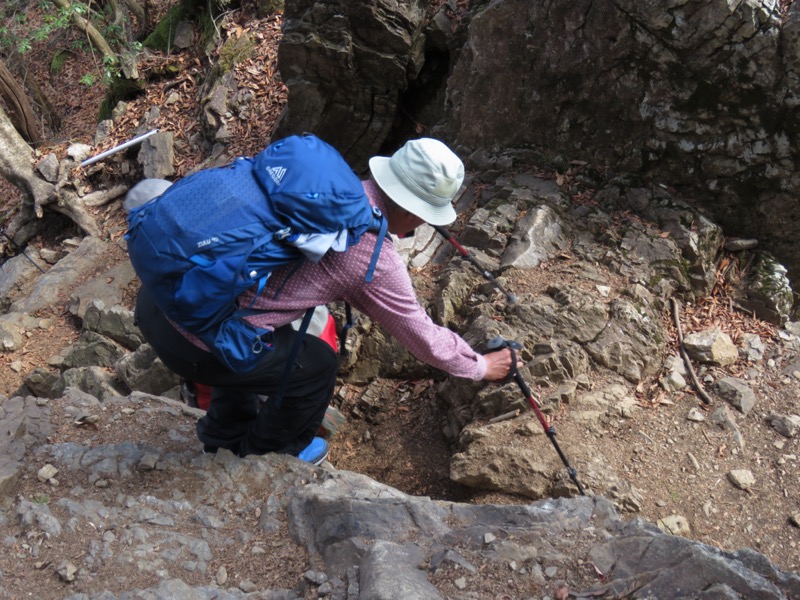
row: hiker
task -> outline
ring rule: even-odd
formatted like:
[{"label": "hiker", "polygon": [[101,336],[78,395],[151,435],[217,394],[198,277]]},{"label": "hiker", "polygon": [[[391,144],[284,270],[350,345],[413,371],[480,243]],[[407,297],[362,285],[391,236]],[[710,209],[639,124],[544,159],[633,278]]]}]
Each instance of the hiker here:
[{"label": "hiker", "polygon": [[[317,262],[308,259],[299,265],[284,265],[271,274],[260,294],[251,287],[239,297],[239,306],[249,308],[247,320],[258,327],[273,329],[271,351],[262,353],[254,367],[244,372],[234,372],[206,349],[201,341],[166,318],[144,286],[137,297],[136,316],[141,332],[167,367],[187,380],[212,386],[212,399],[207,413],[197,423],[197,434],[207,453],[224,447],[241,456],[274,452],[290,454],[319,465],[328,455],[328,442],[316,436],[334,391],[339,358],[329,344],[312,335],[304,336],[291,369],[285,368],[297,333],[290,325],[310,307],[345,301],[383,327],[419,359],[451,375],[476,380],[501,381],[510,374],[512,354],[507,348],[484,355],[475,352],[462,338],[445,327],[434,324],[418,302],[406,266],[388,238],[369,231],[345,251],[329,251]],[[410,140],[390,157],[375,156],[369,160],[370,177],[360,183],[371,205],[379,209],[388,220],[388,233],[404,236],[425,222],[440,226],[452,223],[457,217],[451,203],[464,179],[464,163],[443,143],[431,138]],[[148,200],[164,191],[164,184],[146,180],[128,192],[132,204]],[[364,276],[377,245],[381,244],[371,283]],[[280,403],[259,403],[259,398],[275,394],[281,397]]]}]

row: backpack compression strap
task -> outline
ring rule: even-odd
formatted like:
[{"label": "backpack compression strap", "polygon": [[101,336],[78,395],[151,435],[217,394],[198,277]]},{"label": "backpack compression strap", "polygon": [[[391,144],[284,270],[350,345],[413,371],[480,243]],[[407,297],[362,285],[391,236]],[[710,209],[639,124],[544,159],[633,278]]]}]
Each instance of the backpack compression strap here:
[{"label": "backpack compression strap", "polygon": [[306,311],[301,324],[297,332],[282,375],[278,389],[274,396],[270,396],[270,401],[274,409],[279,409],[281,405],[287,382],[291,374],[293,366],[298,355],[303,341],[315,310],[315,307],[311,307]]}]

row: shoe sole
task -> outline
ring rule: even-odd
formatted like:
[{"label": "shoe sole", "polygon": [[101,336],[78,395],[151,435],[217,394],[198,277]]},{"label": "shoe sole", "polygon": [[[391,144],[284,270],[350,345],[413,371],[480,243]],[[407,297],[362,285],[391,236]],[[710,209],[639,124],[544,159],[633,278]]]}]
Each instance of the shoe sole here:
[{"label": "shoe sole", "polygon": [[316,466],[320,466],[325,462],[328,460],[330,454],[328,451],[323,457],[319,458],[311,463],[312,464]]}]

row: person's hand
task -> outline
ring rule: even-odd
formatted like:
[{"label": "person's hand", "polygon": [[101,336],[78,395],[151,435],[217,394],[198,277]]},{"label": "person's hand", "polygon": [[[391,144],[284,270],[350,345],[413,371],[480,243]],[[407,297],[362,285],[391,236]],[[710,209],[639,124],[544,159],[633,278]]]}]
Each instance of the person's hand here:
[{"label": "person's hand", "polygon": [[[509,348],[504,349],[483,355],[487,363],[487,370],[484,379],[491,381],[501,381],[507,378],[511,372],[512,364],[512,354]],[[517,368],[521,368],[523,364],[518,358],[518,354],[514,353],[517,357]]]}]

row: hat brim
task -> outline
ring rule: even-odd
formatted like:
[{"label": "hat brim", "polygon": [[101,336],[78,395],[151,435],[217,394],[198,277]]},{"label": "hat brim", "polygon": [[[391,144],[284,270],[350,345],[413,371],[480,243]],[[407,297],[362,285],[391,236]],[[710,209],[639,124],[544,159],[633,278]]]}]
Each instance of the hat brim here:
[{"label": "hat brim", "polygon": [[434,206],[416,195],[404,185],[400,181],[392,170],[389,157],[376,156],[369,159],[369,165],[372,176],[378,185],[396,204],[432,225],[448,225],[456,220],[457,215],[450,201],[439,207]]}]

